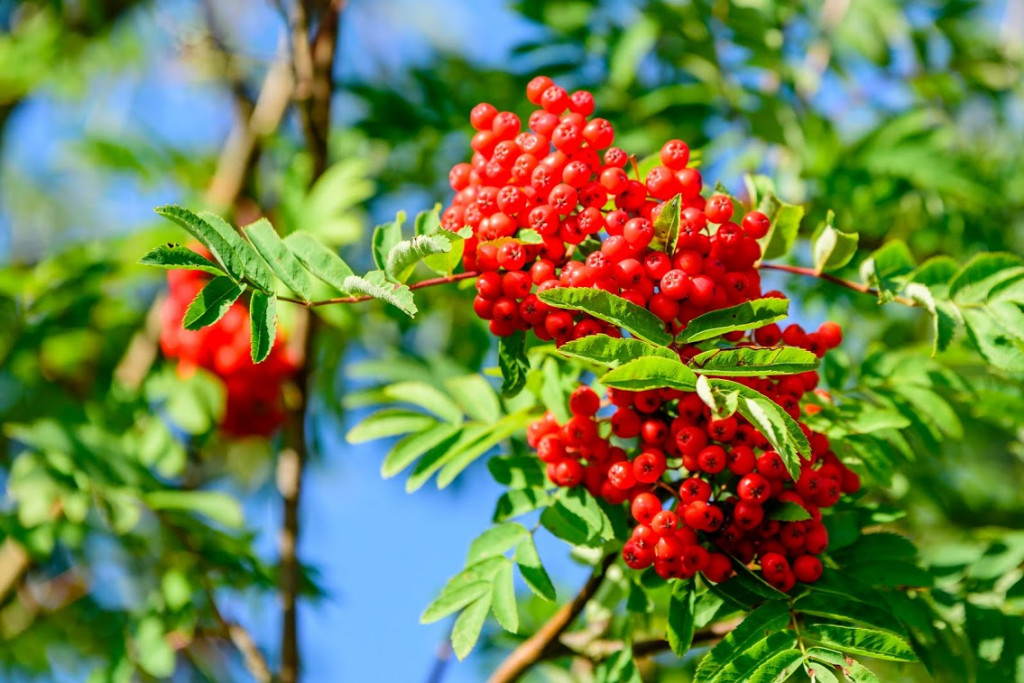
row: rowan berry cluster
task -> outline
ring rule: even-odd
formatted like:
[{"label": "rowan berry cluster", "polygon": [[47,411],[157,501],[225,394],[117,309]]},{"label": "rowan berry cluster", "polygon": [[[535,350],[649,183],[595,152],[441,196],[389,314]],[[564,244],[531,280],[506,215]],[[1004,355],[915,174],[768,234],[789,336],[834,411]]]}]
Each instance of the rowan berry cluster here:
[{"label": "rowan berry cluster", "polygon": [[[768,233],[769,219],[756,210],[734,223],[732,199],[722,193],[703,198],[701,172],[689,166],[690,148],[681,140],[669,140],[660,150],[660,163],[648,172],[644,182],[628,177],[636,162],[620,148],[612,146],[615,131],[607,119],[591,118],[595,106],[591,93],[580,91],[570,95],[543,75],[532,80],[526,89],[529,100],[542,107],[528,117],[529,131],[521,131],[520,119],[512,112],[499,112],[489,104],[476,105],[469,118],[475,130],[472,163],[459,163],[450,171],[450,184],[457,193],[441,222],[452,231],[469,225],[474,235],[465,244],[464,268],[480,271],[474,308],[498,337],[531,328],[540,339],[560,343],[590,334],[617,332],[607,324],[585,315],[552,308],[538,299],[535,293],[562,286],[600,288],[645,307],[676,330],[704,312],[759,297],[759,280],[754,265],[762,254],[757,239]],[[676,250],[670,255],[657,240],[654,226],[665,200],[680,195],[681,215]]]},{"label": "rowan berry cluster", "polygon": [[[473,160],[453,167],[449,178],[457,196],[441,218],[446,229],[473,228],[463,256],[465,269],[480,271],[474,308],[498,337],[531,328],[539,339],[561,343],[592,334],[622,335],[618,328],[580,313],[551,308],[536,293],[559,287],[596,287],[651,310],[675,334],[700,314],[759,298],[784,296],[778,292],[762,293],[758,262],[762,254],[758,240],[769,233],[770,218],[752,210],[735,221],[732,198],[716,192],[705,199],[700,172],[689,166],[690,150],[682,140],[670,140],[660,150],[660,162],[642,179],[629,177],[637,164],[624,150],[612,146],[615,131],[607,119],[593,118],[594,100],[589,92],[568,93],[545,77],[536,77],[527,87],[527,98],[540,108],[530,115],[526,132],[517,116],[482,103],[471,111]],[[827,437],[800,424],[812,448],[795,481],[764,435],[739,414],[718,418],[696,393],[666,388],[635,392],[607,389],[607,401],[583,385],[570,398],[571,419],[561,425],[550,412],[528,428],[528,442],[547,466],[548,477],[560,487],[582,486],[611,504],[629,503],[635,525],[622,555],[633,569],[652,567],[663,578],[688,578],[699,572],[716,583],[732,575],[734,560],[758,568],[766,580],[783,591],[820,578],[828,537],[820,511],[860,488],[859,478],[832,453]],[[799,346],[820,357],[841,342],[841,328],[827,322],[814,332],[774,324],[724,337],[737,346]],[[773,399],[796,421],[816,406],[802,407],[802,397],[818,385],[817,372],[778,377],[745,378],[740,381]],[[666,201],[680,196],[679,232],[674,249],[656,234],[655,224]],[[675,349],[685,363],[700,351],[693,345]]]},{"label": "rowan berry cluster", "polygon": [[[250,327],[248,307],[242,300],[236,301],[217,323],[194,331],[183,329],[181,322],[189,305],[210,279],[201,271],[173,270],[168,273],[169,292],[161,310],[162,324],[160,342],[164,355],[177,360],[179,374],[187,376],[201,367],[220,377],[226,389],[226,408],[220,427],[224,433],[233,437],[268,436],[274,433],[284,420],[285,415],[282,405],[282,386],[295,372],[296,366],[283,343],[275,343],[269,357],[259,365],[252,362],[250,351]],[[203,252],[202,247],[194,246],[194,251]]]}]

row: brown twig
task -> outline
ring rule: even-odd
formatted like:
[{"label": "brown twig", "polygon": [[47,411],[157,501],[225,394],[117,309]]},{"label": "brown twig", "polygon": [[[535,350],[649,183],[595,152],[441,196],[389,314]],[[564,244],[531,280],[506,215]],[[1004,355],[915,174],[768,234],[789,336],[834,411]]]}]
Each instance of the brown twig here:
[{"label": "brown twig", "polygon": [[195,557],[197,562],[199,583],[214,619],[221,630],[221,634],[230,641],[243,657],[244,665],[258,683],[271,683],[273,675],[262,652],[249,632],[245,627],[224,617],[217,604],[214,588],[202,566],[203,555],[192,543],[184,530],[176,525],[169,516],[158,510],[151,510],[163,527],[167,529],[183,549]]},{"label": "brown twig", "polygon": [[[860,293],[878,296],[878,290],[867,285],[846,280],[827,273],[819,273],[811,268],[781,264],[761,263],[759,268],[765,270],[773,270],[818,278]],[[892,301],[911,307],[919,307],[918,303],[905,297],[895,296]]]},{"label": "brown twig", "polygon": [[563,647],[557,640],[580,614],[589,600],[593,597],[602,584],[608,569],[615,560],[617,554],[611,553],[606,556],[594,571],[584,586],[571,602],[559,608],[545,624],[532,636],[519,645],[499,666],[488,679],[488,683],[513,683],[538,662],[550,657],[551,653]]},{"label": "brown twig", "polygon": [[0,604],[2,604],[28,570],[30,565],[30,556],[23,546],[8,536],[0,547]]},{"label": "brown twig", "polygon": [[[540,660],[544,661],[564,657],[581,657],[594,663],[598,663],[610,657],[623,649],[625,642],[618,640],[595,640],[590,642],[583,649],[574,649],[562,643],[549,649]],[[654,655],[670,649],[670,645],[666,639],[651,639],[632,642],[632,650],[634,658],[640,658]],[[711,628],[701,630],[695,633],[691,647],[703,647],[710,646],[718,642],[731,627],[724,632]]]},{"label": "brown twig", "polygon": [[[301,566],[297,550],[300,534],[300,507],[303,475],[308,455],[306,432],[306,415],[310,390],[310,359],[314,355],[317,319],[304,310],[292,331],[291,347],[296,351],[299,370],[296,380],[297,397],[290,409],[284,432],[284,446],[278,460],[276,483],[283,502],[283,520],[279,538],[280,566],[280,593],[282,608],[281,683],[297,683],[300,671],[300,659],[297,610],[301,573]],[[296,85],[293,97],[298,107],[306,136],[307,147],[313,160],[312,186],[327,168],[331,95],[333,91],[333,74],[339,23],[343,0],[331,0],[324,8],[316,34],[310,43],[307,0],[295,0],[291,20],[292,50]]]}]

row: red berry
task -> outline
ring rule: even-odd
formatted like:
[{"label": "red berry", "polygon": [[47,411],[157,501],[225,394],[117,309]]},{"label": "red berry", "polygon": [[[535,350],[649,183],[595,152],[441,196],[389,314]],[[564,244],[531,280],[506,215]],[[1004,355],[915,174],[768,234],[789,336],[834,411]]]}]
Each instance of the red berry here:
[{"label": "red berry", "polygon": [[690,152],[689,148],[686,143],[680,140],[670,140],[664,144],[660,151],[660,160],[664,166],[676,171],[684,169],[689,162]]},{"label": "red berry", "polygon": [[757,473],[752,473],[743,477],[739,482],[737,486],[737,494],[741,499],[757,503],[763,503],[770,497],[770,483],[765,477]]},{"label": "red berry", "polygon": [[643,524],[650,524],[656,514],[661,511],[661,503],[655,495],[651,493],[645,492],[637,495],[633,500],[631,504],[631,512],[634,518],[639,522]]},{"label": "red berry", "polygon": [[491,128],[498,111],[494,106],[487,103],[480,103],[473,108],[470,113],[470,123],[477,131],[490,131]]},{"label": "red berry", "polygon": [[793,564],[793,573],[796,579],[805,583],[812,583],[817,581],[821,576],[823,572],[823,568],[820,559],[811,555],[804,555],[797,558]]},{"label": "red berry", "polygon": [[569,407],[573,415],[590,417],[595,415],[600,407],[600,398],[590,387],[584,386],[580,386],[571,393],[569,400]]},{"label": "red berry", "polygon": [[540,105],[542,96],[547,89],[555,84],[548,76],[537,76],[530,81],[526,87],[526,91],[527,99],[532,103],[536,105]]}]

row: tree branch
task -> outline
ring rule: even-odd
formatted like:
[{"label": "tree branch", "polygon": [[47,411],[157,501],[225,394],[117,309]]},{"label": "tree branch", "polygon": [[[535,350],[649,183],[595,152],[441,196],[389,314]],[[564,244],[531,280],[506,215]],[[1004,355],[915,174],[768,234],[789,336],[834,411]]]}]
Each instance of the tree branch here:
[{"label": "tree branch", "polygon": [[550,657],[551,653],[563,646],[557,640],[578,616],[603,583],[607,571],[616,558],[616,552],[605,556],[581,590],[571,602],[559,608],[545,624],[532,636],[519,645],[499,666],[490,677],[486,683],[513,683],[537,663]]},{"label": "tree branch", "polygon": [[[819,273],[811,268],[780,264],[762,263],[758,267],[763,270],[773,270],[818,278],[857,292],[877,296],[878,290],[867,285],[846,280],[827,273]],[[902,296],[895,296],[892,301],[911,307],[920,307],[917,302]]]},{"label": "tree branch", "polygon": [[2,604],[18,583],[23,575],[28,571],[30,564],[30,556],[23,546],[8,536],[0,547],[0,604]]},{"label": "tree branch", "polygon": [[200,586],[206,599],[212,615],[226,638],[230,641],[243,657],[244,665],[258,683],[272,683],[273,676],[262,652],[251,635],[245,627],[224,617],[217,604],[214,588],[202,566],[203,556],[193,545],[184,530],[173,523],[169,517],[157,510],[153,510],[156,519],[171,533],[184,550],[196,557]]},{"label": "tree branch", "polygon": [[[284,447],[278,459],[277,484],[283,503],[283,516],[279,542],[281,573],[280,593],[282,608],[281,683],[298,683],[300,667],[297,603],[301,577],[301,567],[297,549],[300,536],[300,507],[303,475],[308,454],[306,434],[306,417],[311,389],[310,359],[314,356],[317,318],[302,310],[292,331],[291,345],[297,356],[299,371],[296,379],[297,397],[289,412],[284,431]],[[314,163],[310,183],[311,187],[327,168],[331,97],[338,28],[343,0],[331,0],[322,13],[319,29],[310,43],[306,0],[296,0],[292,17],[291,35],[296,84],[293,97],[300,111],[308,149]]]}]

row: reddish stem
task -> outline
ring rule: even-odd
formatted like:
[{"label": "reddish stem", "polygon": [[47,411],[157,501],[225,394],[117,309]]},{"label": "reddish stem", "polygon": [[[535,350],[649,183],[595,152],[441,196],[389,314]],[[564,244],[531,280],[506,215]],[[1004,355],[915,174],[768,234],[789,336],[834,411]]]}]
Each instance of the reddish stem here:
[{"label": "reddish stem", "polygon": [[[867,285],[848,280],[826,273],[819,273],[811,268],[780,264],[762,263],[757,267],[761,269],[774,270],[818,278],[857,292],[877,296],[878,290]],[[897,296],[892,301],[915,308],[919,303],[905,297]]]},{"label": "reddish stem", "polygon": [[[353,296],[334,298],[309,302],[289,297],[279,296],[279,300],[297,304],[307,307],[317,307],[326,305],[358,303],[376,298],[369,295],[357,295]],[[477,277],[480,273],[474,271],[424,280],[408,286],[410,290],[415,290],[459,281]]]}]

